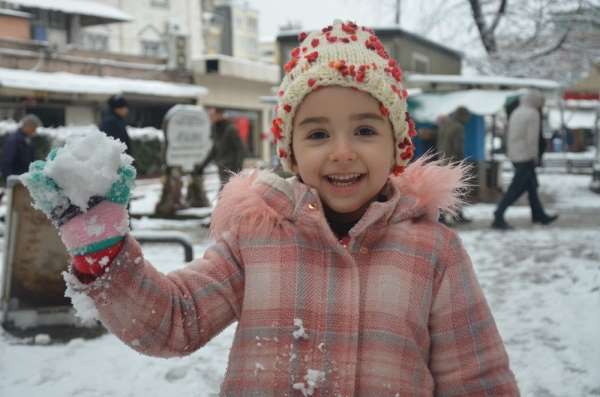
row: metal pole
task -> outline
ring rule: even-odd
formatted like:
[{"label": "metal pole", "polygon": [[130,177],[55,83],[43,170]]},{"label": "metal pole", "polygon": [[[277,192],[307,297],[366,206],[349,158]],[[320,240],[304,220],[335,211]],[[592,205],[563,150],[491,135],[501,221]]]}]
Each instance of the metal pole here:
[{"label": "metal pole", "polygon": [[395,24],[398,26],[400,26],[401,8],[401,0],[396,0],[395,19]]}]

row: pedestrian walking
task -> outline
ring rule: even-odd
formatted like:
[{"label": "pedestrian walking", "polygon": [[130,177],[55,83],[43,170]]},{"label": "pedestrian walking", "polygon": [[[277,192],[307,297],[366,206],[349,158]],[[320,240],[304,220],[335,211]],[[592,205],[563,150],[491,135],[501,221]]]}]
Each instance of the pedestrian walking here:
[{"label": "pedestrian walking", "polygon": [[1,169],[2,175],[5,179],[12,175],[20,175],[28,171],[29,165],[35,160],[35,148],[33,142],[33,138],[36,134],[38,129],[42,124],[39,118],[33,114],[28,114],[21,119],[20,126],[14,131],[8,134],[5,139],[2,150]]},{"label": "pedestrian walking", "polygon": [[200,170],[204,170],[205,166],[212,162],[216,164],[218,168],[219,177],[222,188],[233,174],[239,173],[242,169],[245,156],[245,147],[240,137],[239,132],[233,123],[224,116],[224,110],[220,108],[212,107],[207,108],[211,125],[211,134],[213,146],[209,154],[203,163],[197,167]]},{"label": "pedestrian walking", "polygon": [[107,108],[103,114],[99,128],[103,132],[110,137],[114,138],[122,142],[126,145],[126,153],[133,158],[131,139],[128,134],[126,119],[129,113],[128,103],[122,95],[112,95],[107,102]]},{"label": "pedestrian walking", "polygon": [[555,221],[559,215],[549,215],[545,211],[538,195],[538,182],[536,172],[541,153],[539,141],[540,137],[540,110],[543,106],[543,96],[539,91],[531,90],[521,98],[519,106],[511,113],[508,124],[507,149],[507,155],[513,164],[514,168],[513,178],[508,188],[498,204],[494,214],[494,219],[491,226],[496,229],[503,230],[509,230],[514,228],[504,219],[505,212],[523,193],[527,192],[531,211],[532,222],[547,225]]},{"label": "pedestrian walking", "polygon": [[[464,145],[465,127],[471,116],[469,111],[465,106],[460,106],[453,112],[449,116],[441,118],[439,124],[438,129],[437,152],[444,158],[452,162],[460,162],[465,160],[464,149]],[[442,214],[440,218],[443,223],[450,224],[457,223],[462,224],[471,222],[471,219],[465,217],[461,206],[456,211],[455,216],[450,219],[446,220],[445,214]]]}]

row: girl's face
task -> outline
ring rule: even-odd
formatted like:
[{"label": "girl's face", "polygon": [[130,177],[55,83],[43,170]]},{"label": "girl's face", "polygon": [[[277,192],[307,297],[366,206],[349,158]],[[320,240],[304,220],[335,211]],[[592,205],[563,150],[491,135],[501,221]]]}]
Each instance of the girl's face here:
[{"label": "girl's face", "polygon": [[301,104],[294,118],[292,139],[293,171],[300,176],[303,182],[317,190],[326,209],[341,221],[356,221],[363,215],[371,201],[375,199],[385,184],[394,164],[394,144],[391,122],[381,114],[379,102],[367,93],[344,87],[332,86],[318,89],[308,95]]}]

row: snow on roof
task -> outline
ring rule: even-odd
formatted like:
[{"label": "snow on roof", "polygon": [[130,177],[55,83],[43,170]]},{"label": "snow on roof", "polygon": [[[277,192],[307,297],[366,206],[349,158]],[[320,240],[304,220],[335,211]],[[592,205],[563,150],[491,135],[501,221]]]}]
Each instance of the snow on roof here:
[{"label": "snow on roof", "polygon": [[25,70],[9,69],[0,68],[0,88],[5,87],[30,90],[66,93],[77,93],[86,94],[109,95],[120,93],[127,94],[137,94],[153,96],[183,98],[195,98],[208,94],[208,89],[197,85],[174,83],[162,81],[93,76],[59,72],[55,73],[37,72]]},{"label": "snow on roof", "polygon": [[10,9],[2,8],[0,10],[0,15],[17,17],[24,18],[30,18],[31,15],[28,13],[14,10]]},{"label": "snow on roof", "polygon": [[[565,109],[563,116],[565,126],[570,129],[593,129],[596,124],[596,121],[598,116],[596,111],[582,110],[571,110]],[[561,114],[559,109],[550,109],[548,112],[548,121],[552,130],[556,130],[560,129],[561,123]]]},{"label": "snow on roof", "polygon": [[502,111],[507,98],[512,96],[519,95],[519,90],[510,91],[496,90],[466,90],[462,91],[427,93],[419,93],[412,95],[409,94],[409,99],[411,115],[416,121],[423,122],[436,122],[438,117],[442,115],[447,115],[451,113],[460,106],[464,106],[472,113],[480,115],[490,115]]},{"label": "snow on roof", "polygon": [[406,80],[411,83],[431,83],[446,84],[492,86],[503,86],[517,88],[534,88],[551,90],[560,88],[560,84],[552,80],[527,78],[522,78],[499,76],[474,76],[452,75],[426,74],[417,74],[407,73]]},{"label": "snow on roof", "polygon": [[117,8],[112,6],[93,1],[83,0],[4,0],[5,3],[17,5],[23,7],[58,11],[69,14],[84,15],[105,18],[117,21],[130,21],[134,19],[129,15]]}]

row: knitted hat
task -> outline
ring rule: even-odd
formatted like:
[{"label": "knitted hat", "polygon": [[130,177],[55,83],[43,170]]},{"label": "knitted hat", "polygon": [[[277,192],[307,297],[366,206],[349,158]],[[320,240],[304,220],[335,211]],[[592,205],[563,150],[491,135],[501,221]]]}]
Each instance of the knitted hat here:
[{"label": "knitted hat", "polygon": [[295,113],[306,95],[320,87],[331,86],[351,87],[366,92],[379,101],[381,114],[389,118],[393,129],[395,144],[395,174],[401,173],[415,151],[410,138],[416,134],[414,124],[408,115],[406,102],[407,92],[402,83],[402,72],[396,61],[389,56],[372,29],[357,26],[355,23],[336,20],[333,24],[311,34],[301,33],[299,37],[300,45],[291,51],[291,59],[284,67],[285,75],[278,91],[278,101],[271,129],[278,148],[278,155],[284,168],[289,171],[292,167],[292,125]]},{"label": "knitted hat", "polygon": [[108,100],[108,106],[109,104],[110,109],[114,109],[128,106],[127,102],[123,96],[118,94],[116,95],[112,95]]}]

